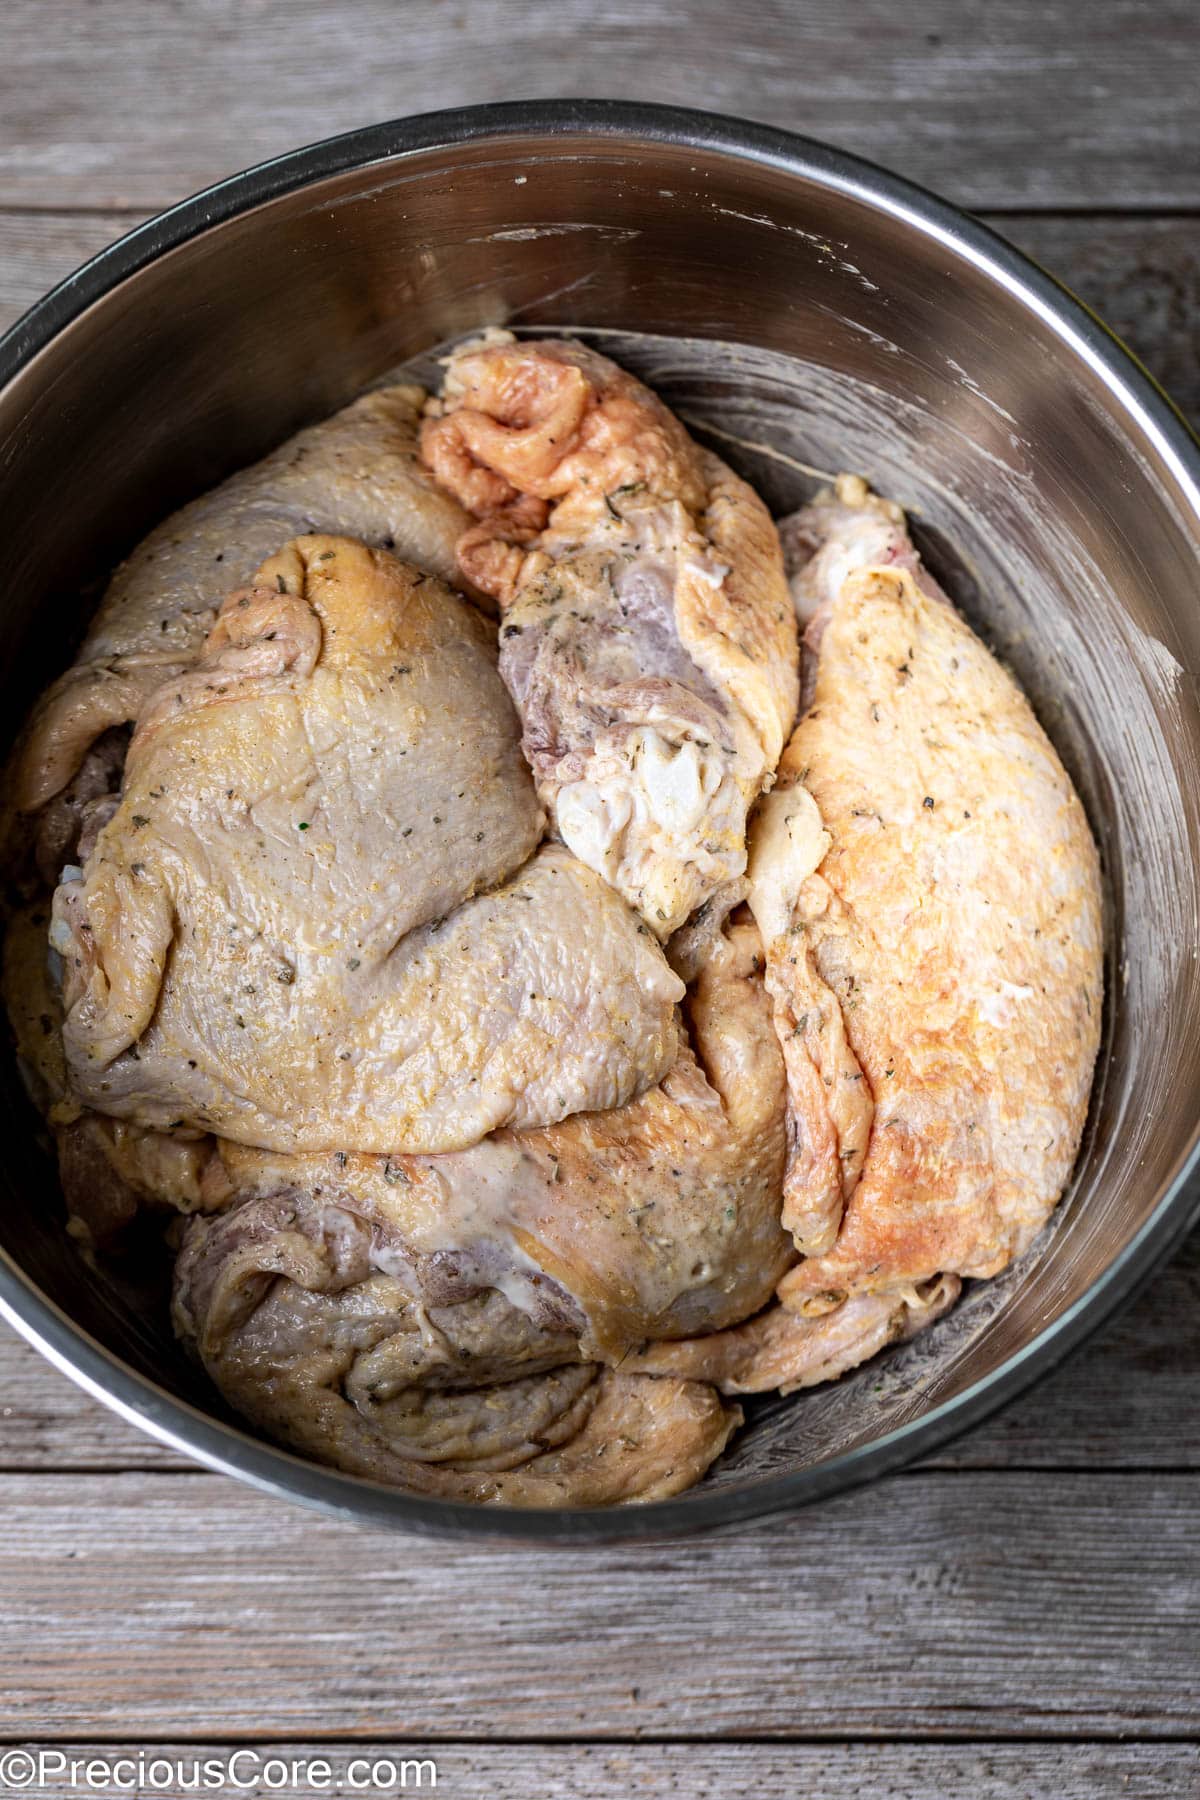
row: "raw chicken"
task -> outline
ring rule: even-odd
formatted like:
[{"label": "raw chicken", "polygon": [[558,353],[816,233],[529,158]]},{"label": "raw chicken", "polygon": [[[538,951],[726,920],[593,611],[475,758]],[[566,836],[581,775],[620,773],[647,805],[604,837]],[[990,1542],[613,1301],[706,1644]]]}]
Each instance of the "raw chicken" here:
[{"label": "raw chicken", "polygon": [[305,1207],[285,1192],[273,1201],[252,1202],[207,1225],[194,1221],[177,1264],[174,1309],[177,1332],[194,1347],[228,1402],[265,1433],[335,1467],[422,1493],[474,1501],[534,1506],[602,1504],[662,1497],[692,1484],[723,1448],[740,1415],[723,1407],[710,1385],[626,1375],[571,1361],[572,1333],[547,1315],[535,1322],[495,1290],[459,1293],[447,1284],[444,1299],[415,1300],[409,1281],[387,1271],[387,1235],[334,1205]]},{"label": "raw chicken", "polygon": [[416,456],[416,435],[425,391],[407,383],[369,393],[327,420],[296,435],[262,460],[181,509],[150,533],[114,575],[74,664],[43,696],[28,725],[13,772],[11,802],[18,812],[34,812],[72,781],[90,745],[108,729],[137,720],[148,694],[192,663],[200,653],[218,607],[230,588],[248,580],[261,562],[297,533],[320,531],[349,535],[387,548],[448,580],[455,574],[454,545],[470,520],[430,479]]},{"label": "raw chicken", "polygon": [[156,1130],[181,1125],[280,1150],[441,1151],[465,1147],[499,1125],[541,1126],[578,1110],[618,1106],[665,1075],[679,1048],[674,1006],[684,991],[649,933],[606,884],[557,846],[533,852],[543,823],[481,617],[434,578],[346,539],[301,538],[262,566],[254,588],[229,596],[195,669],[161,687],[145,708],[126,760],[123,796],[82,869],[71,869],[55,895],[52,940],[64,959],[65,1041],[73,1093],[87,1106]]},{"label": "raw chicken", "polygon": [[573,342],[521,342],[498,332],[450,358],[442,398],[422,432],[422,452],[435,475],[481,522],[459,542],[459,565],[466,577],[502,603],[501,672],[522,714],[525,751],[560,837],[588,866],[605,875],[664,939],[745,867],[746,810],[769,780],[794,716],[797,693],[796,636],[776,531],[759,497],[712,454],[699,448],[657,397],[605,358]]},{"label": "raw chicken", "polygon": [[[8,922],[4,940],[3,996],[24,1081],[36,1106],[45,1115],[55,1139],[59,1174],[71,1233],[79,1242],[102,1248],[115,1244],[144,1204],[189,1213],[206,1204],[203,1177],[213,1158],[212,1139],[194,1132],[153,1133],[84,1110],[70,1092],[63,1042],[61,992],[50,966],[54,958],[48,943],[49,904],[36,902],[17,911]],[[218,1188],[213,1197],[219,1202],[224,1197]]]},{"label": "raw chicken", "polygon": [[[760,502],[639,383],[581,345],[490,337],[455,354],[416,447],[421,389],[372,394],[166,521],[117,573],[80,657],[34,714],[13,783],[42,880],[59,888],[10,921],[3,986],[28,1087],[53,1128],[74,1236],[103,1249],[147,1203],[187,1214],[175,1279],[175,1323],[230,1403],[268,1434],[336,1467],[451,1500],[553,1506],[653,1500],[698,1481],[741,1418],[718,1397],[826,1382],[942,1315],[967,1277],[994,1274],[1028,1246],[1062,1191],[1079,1145],[1100,1030],[1102,938],[1098,862],[1080,803],[1026,701],[923,568],[899,508],[848,476],[776,531]],[[501,604],[499,668],[492,624],[437,577],[459,578]],[[785,749],[798,697],[796,615],[804,626],[803,715]],[[365,538],[301,535],[314,522]],[[541,844],[546,809],[562,843]]]},{"label": "raw chicken", "polygon": [[741,924],[724,935],[689,997],[691,1040],[661,1084],[620,1108],[577,1115],[541,1131],[499,1131],[468,1150],[441,1156],[278,1155],[223,1142],[218,1148],[226,1195],[232,1204],[288,1192],[329,1200],[387,1226],[415,1270],[454,1268],[497,1287],[536,1314],[550,1283],[563,1298],[586,1358],[610,1359],[648,1336],[677,1336],[741,1320],[765,1301],[795,1253],[777,1218],[785,1146],[783,1068],[761,982],[757,931]]},{"label": "raw chicken", "polygon": [[[963,1276],[992,1276],[1028,1247],[1059,1198],[1078,1152],[1099,1041],[1103,992],[1101,894],[1097,854],[1078,797],[1020,690],[924,574],[893,512],[850,481],[801,519],[800,540],[814,548],[830,584],[817,596],[807,564],[796,571],[800,589],[820,601],[805,637],[815,656],[811,701],[781,762],[778,785],[759,810],[750,863],[750,899],[767,951],[767,979],[788,1067],[791,1145],[782,1216],[804,1255],[779,1284],[780,1308],[718,1337],[657,1349],[626,1366],[717,1380],[734,1392],[820,1380],[942,1312]],[[879,553],[881,523],[893,550],[886,567],[859,560]]]},{"label": "raw chicken", "polygon": [[[701,1392],[593,1383],[593,1361],[617,1365],[644,1338],[717,1329],[761,1307],[793,1253],[777,1222],[783,1158],[783,1070],[760,983],[757,932],[741,925],[724,938],[697,983],[691,1010],[694,1043],[714,1085],[687,1051],[659,1088],[615,1111],[578,1116],[541,1133],[498,1133],[469,1151],[437,1158],[286,1157],[221,1145],[231,1210],[191,1225],[177,1273],[177,1319],[231,1403],[289,1441],[362,1474],[397,1479],[397,1457],[454,1466],[458,1491],[483,1467],[539,1469],[531,1460],[553,1424],[573,1474],[560,1499],[580,1502],[581,1396],[649,1421],[651,1432],[605,1454],[607,1498],[663,1493],[665,1430],[694,1479],[725,1440],[727,1424]],[[488,1497],[513,1499],[510,1482]],[[588,1450],[588,1483],[600,1479]]]},{"label": "raw chicken", "polygon": [[779,529],[793,602],[800,625],[806,629],[817,619],[819,627],[849,574],[868,567],[896,568],[907,571],[927,597],[950,604],[946,594],[925,567],[912,542],[901,506],[872,492],[862,477],[842,474],[831,489],[822,490],[807,506],[780,522]]},{"label": "raw chicken", "polygon": [[806,1316],[777,1303],[738,1326],[683,1342],[657,1343],[624,1359],[622,1371],[712,1382],[723,1394],[734,1395],[774,1391],[786,1394],[836,1379],[894,1343],[908,1340],[940,1318],[960,1295],[961,1281],[947,1274],[921,1285],[854,1294],[825,1314]]}]

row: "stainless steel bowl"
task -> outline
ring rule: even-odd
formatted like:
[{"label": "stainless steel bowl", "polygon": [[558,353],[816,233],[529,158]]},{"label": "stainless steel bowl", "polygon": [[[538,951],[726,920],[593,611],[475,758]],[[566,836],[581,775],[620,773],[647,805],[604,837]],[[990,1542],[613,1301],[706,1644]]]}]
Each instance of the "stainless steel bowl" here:
[{"label": "stainless steel bowl", "polygon": [[827,147],[733,120],[595,101],[480,108],[381,125],[301,151],[224,183],[140,228],[61,285],[0,342],[0,499],[7,558],[0,633],[6,719],[15,722],[67,654],[81,593],[164,512],[431,345],[492,322],[585,328],[643,373],[783,507],[810,490],[814,470],[859,469],[911,509],[927,557],[1027,686],[1081,786],[1105,855],[1112,946],[1106,1046],[1076,1182],[1039,1247],[923,1338],[826,1390],[759,1404],[733,1449],[696,1491],[640,1510],[556,1514],[482,1510],[419,1499],[315,1467],[251,1438],[231,1419],[172,1342],[164,1310],[87,1271],[64,1236],[54,1171],[12,1067],[6,1067],[0,1307],[21,1332],[96,1396],[178,1449],[274,1492],[349,1516],[419,1530],[560,1541],[645,1536],[729,1522],[809,1502],[925,1453],[1025,1387],[1102,1321],[1180,1239],[1197,1213],[1197,1116],[1200,1111],[1200,709],[1200,453],[1170,406],[1103,327],[1049,278],[977,223],[914,187]]}]

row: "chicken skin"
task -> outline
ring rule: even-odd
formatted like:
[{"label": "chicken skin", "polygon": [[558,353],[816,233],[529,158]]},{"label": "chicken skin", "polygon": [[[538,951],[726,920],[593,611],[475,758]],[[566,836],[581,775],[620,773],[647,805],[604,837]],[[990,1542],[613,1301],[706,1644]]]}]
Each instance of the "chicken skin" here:
[{"label": "chicken skin", "polygon": [[555,845],[534,853],[543,823],[481,617],[434,578],[347,540],[309,536],[286,547],[225,603],[198,664],[150,698],[129,749],[121,798],[82,868],[70,869],[55,895],[52,941],[64,959],[65,1046],[73,1092],[85,1105],[154,1130],[183,1125],[273,1149],[443,1150],[465,1147],[499,1125],[538,1126],[582,1110],[616,1106],[661,1079],[679,1048],[674,1006],[684,991],[650,935],[608,885]]},{"label": "chicken skin", "polygon": [[621,1366],[624,1372],[712,1383],[726,1396],[776,1391],[785,1395],[837,1379],[891,1345],[909,1340],[944,1315],[961,1293],[961,1281],[954,1275],[943,1275],[921,1285],[854,1294],[824,1314],[804,1315],[777,1302],[738,1326],[685,1341],[656,1343],[630,1355]]},{"label": "chicken skin", "polygon": [[174,1326],[227,1401],[265,1434],[323,1463],[449,1501],[530,1507],[643,1503],[698,1482],[741,1420],[731,1396],[826,1383],[943,1316],[968,1278],[993,1275],[1028,1248],[1065,1188],[1081,1139],[1101,1030],[1103,937],[1099,861],[1078,796],[1025,698],[923,566],[900,508],[847,475],[776,529],[759,498],[634,378],[581,344],[489,334],[449,357],[441,396],[398,385],[365,397],[173,516],[117,570],[75,666],[43,697],[10,767],[8,822],[23,903],[7,919],[3,989],[26,1084],[55,1135],[70,1232],[89,1251],[119,1245],[144,1207],[170,1212]]},{"label": "chicken skin", "polygon": [[[541,1132],[502,1131],[464,1153],[432,1158],[284,1157],[222,1144],[218,1156],[231,1198],[222,1216],[192,1222],[177,1275],[177,1318],[231,1403],[316,1455],[377,1477],[393,1478],[396,1457],[453,1466],[462,1483],[489,1458],[526,1462],[548,1429],[544,1408],[619,1396],[654,1425],[648,1443],[622,1449],[621,1482],[642,1498],[657,1488],[664,1430],[681,1435],[684,1464],[723,1445],[726,1423],[697,1390],[681,1396],[572,1377],[563,1365],[604,1363],[624,1371],[623,1357],[646,1339],[721,1328],[760,1308],[794,1253],[777,1220],[784,1153],[783,1068],[762,986],[757,931],[744,924],[725,934],[697,983],[689,1011],[696,1056],[686,1049],[661,1085],[617,1110],[575,1117]],[[578,1498],[580,1445],[571,1437],[571,1497]]]},{"label": "chicken skin", "polygon": [[794,716],[797,693],[796,633],[776,530],[758,496],[714,456],[700,448],[657,397],[606,359],[574,342],[520,342],[499,332],[451,357],[442,394],[422,432],[422,453],[437,479],[479,520],[457,546],[461,573],[502,604],[501,671],[522,715],[524,748],[561,841],[618,889],[664,940],[719,889],[744,873],[746,812],[771,776]]},{"label": "chicken skin", "polygon": [[[789,1072],[790,1147],[782,1218],[804,1254],[779,1284],[780,1308],[718,1337],[660,1349],[627,1366],[720,1380],[731,1392],[828,1378],[814,1372],[911,1331],[943,1311],[964,1276],[993,1276],[1028,1247],[1058,1201],[1078,1151],[1098,1047],[1103,996],[1101,895],[1098,858],[1079,799],[1022,693],[926,576],[894,510],[849,480],[810,511],[795,537],[823,564],[827,586],[817,595],[807,561],[795,571],[802,592],[818,601],[805,636],[814,660],[810,702],[781,761],[778,785],[759,810],[750,862],[750,902],[766,944],[767,980]],[[882,533],[897,554],[878,565]]]},{"label": "chicken skin", "polygon": [[49,904],[39,900],[16,911],[8,923],[3,946],[3,995],[25,1084],[53,1133],[70,1234],[80,1243],[99,1250],[115,1246],[143,1207],[150,1206],[186,1214],[204,1206],[209,1193],[217,1205],[224,1199],[222,1187],[203,1183],[214,1151],[207,1134],[183,1131],[168,1134],[148,1131],[85,1110],[71,1094],[63,1044],[61,991],[51,972],[48,950]]},{"label": "chicken skin", "polygon": [[287,1193],[191,1227],[176,1267],[174,1313],[178,1335],[193,1347],[227,1400],[264,1433],[321,1462],[418,1493],[475,1502],[531,1506],[598,1505],[664,1497],[692,1484],[722,1449],[739,1419],[707,1384],[633,1376],[569,1360],[573,1337],[547,1314],[539,1324],[494,1289],[416,1300],[406,1279],[389,1271],[388,1233],[335,1205],[299,1204]]},{"label": "chicken skin", "polygon": [[316,531],[347,535],[387,548],[447,580],[455,575],[454,546],[470,519],[429,477],[417,459],[417,432],[425,391],[405,383],[367,394],[327,420],[301,432],[260,461],[181,509],[150,533],[114,575],[72,667],[44,694],[29,723],[13,770],[11,803],[19,813],[36,813],[72,782],[90,746],[105,732],[137,720],[149,694],[198,658],[226,592],[251,578],[258,565],[294,535]]}]

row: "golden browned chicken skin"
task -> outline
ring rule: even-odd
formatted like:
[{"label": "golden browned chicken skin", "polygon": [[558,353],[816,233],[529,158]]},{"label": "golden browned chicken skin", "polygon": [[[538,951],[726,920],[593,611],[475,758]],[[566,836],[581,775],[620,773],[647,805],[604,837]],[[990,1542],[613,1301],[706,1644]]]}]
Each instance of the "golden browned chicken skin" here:
[{"label": "golden browned chicken skin", "polygon": [[540,797],[565,844],[618,888],[663,939],[744,870],[746,811],[770,778],[793,718],[797,692],[796,634],[775,527],[757,495],[710,453],[701,449],[657,397],[613,363],[575,342],[519,342],[498,333],[451,356],[442,394],[422,432],[422,453],[436,477],[480,521],[457,546],[462,574],[502,603],[501,672],[516,701]]}]

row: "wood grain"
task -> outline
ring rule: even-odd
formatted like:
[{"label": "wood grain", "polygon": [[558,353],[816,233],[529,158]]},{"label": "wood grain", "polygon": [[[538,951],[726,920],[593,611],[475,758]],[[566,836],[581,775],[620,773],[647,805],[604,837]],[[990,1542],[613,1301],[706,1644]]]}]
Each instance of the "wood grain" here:
[{"label": "wood grain", "polygon": [[[286,1800],[305,1800],[331,1791],[322,1764],[337,1781],[363,1762],[397,1766],[405,1792],[435,1792],[428,1765],[433,1764],[437,1790],[463,1800],[643,1800],[833,1800],[933,1800],[1027,1800],[1034,1793],[1060,1800],[1179,1800],[1194,1790],[1200,1767],[1194,1745],[851,1745],[685,1744],[603,1746],[536,1744],[457,1745],[441,1742],[361,1744],[350,1748],[325,1742],[245,1745],[233,1770],[243,1800],[264,1800],[279,1793],[275,1763],[315,1765],[316,1782],[289,1783]],[[157,1744],[146,1755],[182,1766],[189,1776],[193,1762],[217,1759],[224,1768],[236,1753],[227,1744]],[[138,1746],[104,1742],[43,1747],[49,1758],[113,1764],[138,1754]],[[52,1760],[47,1775],[62,1767]]]},{"label": "wood grain", "polygon": [[687,1543],[567,1553],[421,1541],[342,1526],[216,1477],[141,1473],[11,1478],[6,1484],[0,1571],[8,1650],[0,1707],[0,1735],[153,1737],[470,1736],[493,1739],[783,1736],[803,1738],[1021,1736],[1187,1738],[1200,1728],[1200,1569],[1195,1558],[1196,1482],[1180,1475],[906,1475],[789,1518]]},{"label": "wood grain", "polygon": [[139,0],[6,0],[0,118],[0,204],[155,208],[261,158],[360,124],[463,103],[546,96],[612,95],[738,113],[832,141],[882,161],[973,206],[1200,205],[1200,163],[1194,155],[1195,15],[1191,0],[1094,0],[1084,14],[1069,0],[913,0],[899,12],[888,0],[812,0],[800,7],[783,0],[689,0],[669,7],[574,0],[411,0],[401,9],[384,0]]}]

